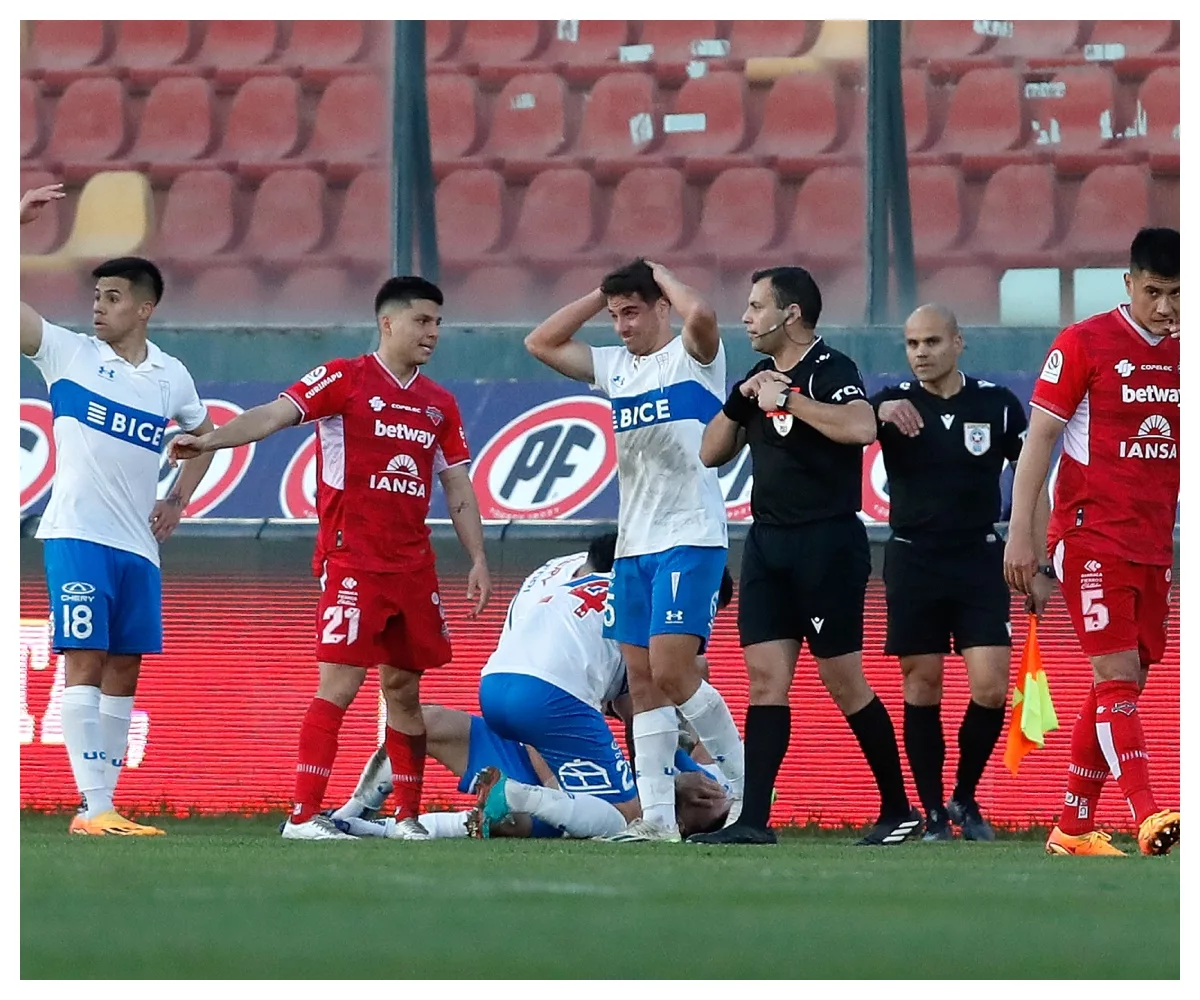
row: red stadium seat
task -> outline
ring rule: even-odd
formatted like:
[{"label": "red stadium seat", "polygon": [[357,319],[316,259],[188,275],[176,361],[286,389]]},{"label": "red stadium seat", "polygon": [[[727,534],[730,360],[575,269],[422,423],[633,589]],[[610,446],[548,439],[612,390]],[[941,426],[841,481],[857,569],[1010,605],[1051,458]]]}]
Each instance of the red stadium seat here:
[{"label": "red stadium seat", "polygon": [[20,128],[21,160],[30,158],[41,148],[42,142],[40,97],[38,87],[32,80],[23,77],[21,81],[20,98]]},{"label": "red stadium seat", "polygon": [[220,159],[232,161],[249,176],[261,176],[262,166],[255,170],[256,165],[267,164],[266,169],[294,153],[299,139],[298,85],[290,77],[267,77],[250,78],[239,88],[230,108],[221,147],[217,155]]},{"label": "red stadium seat", "polygon": [[61,322],[90,320],[94,286],[89,276],[85,279],[83,270],[73,268],[40,270],[22,270],[20,274],[20,297],[42,315],[53,318],[55,322]]},{"label": "red stadium seat", "polygon": [[541,59],[552,66],[557,73],[573,84],[588,85],[599,82],[610,71],[619,67],[618,56],[620,48],[630,42],[631,26],[629,21],[580,20],[576,21],[558,21],[549,43]]},{"label": "red stadium seat", "polygon": [[976,225],[970,239],[970,255],[995,261],[1007,267],[1037,266],[1042,260],[1037,253],[1049,247],[1056,236],[1056,182],[1052,168],[1045,165],[1008,165],[997,170],[985,187]]},{"label": "red stadium seat", "polygon": [[584,296],[598,287],[604,271],[594,263],[568,268],[559,275],[545,299],[547,313]]},{"label": "red stadium seat", "polygon": [[1121,45],[1124,49],[1123,57],[1148,55],[1179,48],[1179,25],[1177,21],[1128,21],[1096,21],[1087,39],[1088,46],[1106,45]]},{"label": "red stadium seat", "polygon": [[455,21],[425,21],[425,45],[427,65],[447,59],[459,44],[463,22]]},{"label": "red stadium seat", "polygon": [[471,266],[484,258],[500,244],[504,228],[504,207],[505,187],[503,178],[496,171],[480,169],[455,171],[438,184],[435,194],[436,221],[441,259],[449,266]]},{"label": "red stadium seat", "polygon": [[184,65],[191,54],[198,36],[198,24],[190,21],[168,21],[131,20],[119,22],[117,43],[111,62],[127,74],[132,84],[139,88],[153,86],[159,79],[181,73],[196,73],[196,68]]},{"label": "red stadium seat", "polygon": [[205,263],[229,250],[235,238],[237,226],[235,212],[235,184],[232,175],[220,170],[194,170],[177,176],[168,192],[158,229],[155,252],[168,266],[185,269],[196,264]]},{"label": "red stadium seat", "polygon": [[839,114],[839,86],[834,74],[821,70],[782,76],[773,84],[763,106],[762,125],[752,151],[785,177],[802,177],[829,159],[829,154],[838,145],[840,127]]},{"label": "red stadium seat", "polygon": [[352,72],[359,68],[352,64],[361,58],[367,46],[366,24],[362,21],[321,21],[300,20],[291,22],[291,36],[279,59],[282,65],[299,69],[306,82],[324,85],[341,73]]},{"label": "red stadium seat", "polygon": [[520,320],[535,321],[545,309],[540,296],[536,294],[533,277],[529,271],[513,265],[480,266],[471,271],[463,282],[458,285],[449,301],[453,302],[455,317],[478,322],[502,322]]},{"label": "red stadium seat", "polygon": [[817,22],[803,21],[732,21],[730,36],[730,57],[739,60],[755,57],[787,57],[801,55],[815,42],[818,31]]},{"label": "red stadium seat", "polygon": [[[69,199],[50,201],[34,221],[20,226],[20,251],[22,255],[41,255],[50,253],[59,247],[63,237],[64,202]],[[59,178],[55,175],[44,171],[22,171],[20,178],[20,188],[22,192],[58,182]]]},{"label": "red stadium seat", "polygon": [[645,153],[655,147],[655,133],[659,119],[659,101],[657,84],[651,75],[638,72],[625,73],[610,73],[600,78],[585,99],[579,136],[573,151],[600,181],[613,180],[629,170],[640,165]]},{"label": "red stadium seat", "polygon": [[1065,55],[1077,49],[1082,30],[1082,22],[1072,20],[1053,21],[1048,20],[1013,20],[1012,35],[998,37],[987,55],[998,58],[1013,57],[1025,59],[1051,59]]},{"label": "red stadium seat", "polygon": [[247,233],[242,245],[244,252],[265,263],[287,268],[317,249],[323,238],[325,225],[325,183],[320,174],[311,169],[279,170],[267,176],[257,191]]},{"label": "red stadium seat", "polygon": [[[708,178],[731,166],[742,165],[744,158],[730,155],[745,147],[747,136],[746,111],[746,83],[742,74],[730,72],[714,72],[686,82],[677,94],[671,114],[664,117],[664,154],[668,156],[684,156],[686,172],[692,177]],[[676,129],[684,125],[688,131],[671,131],[672,123]],[[693,127],[698,121],[699,129]]]},{"label": "red stadium seat", "polygon": [[861,324],[865,317],[867,300],[865,270],[861,264],[851,264],[834,272],[824,273],[820,271],[814,274],[822,297],[821,323],[834,324]]},{"label": "red stadium seat", "polygon": [[692,256],[714,260],[721,269],[743,271],[754,266],[760,252],[775,243],[780,193],[778,179],[773,171],[759,167],[742,167],[725,170],[707,188],[697,236],[691,243]]},{"label": "red stadium seat", "polygon": [[999,317],[999,275],[990,268],[978,266],[956,266],[941,269],[919,282],[919,297],[922,302],[937,302],[950,308],[962,324],[995,324]]},{"label": "red stadium seat", "polygon": [[[906,147],[910,154],[925,150],[933,138],[933,125],[937,116],[932,105],[930,80],[924,69],[907,68],[902,70],[902,83]],[[835,152],[846,158],[862,159],[866,154],[866,120],[867,114],[865,89],[854,88],[849,95],[849,110],[843,112],[843,117],[850,118],[849,137]],[[922,158],[918,162],[941,163],[942,157]]]},{"label": "red stadium seat", "polygon": [[70,84],[59,99],[50,138],[42,156],[43,161],[52,164],[61,163],[65,181],[81,180],[100,169],[120,152],[126,141],[126,114],[123,89],[117,80],[84,78]]},{"label": "red stadium seat", "polygon": [[1024,145],[1026,139],[1021,99],[1021,81],[1013,71],[1005,68],[976,69],[965,74],[954,87],[945,127],[940,138],[929,151],[915,156],[913,162],[939,162],[946,156],[961,157],[964,170],[986,174],[1007,163],[1019,161],[1023,155],[1012,153]]},{"label": "red stadium seat", "polygon": [[653,45],[654,49],[651,59],[655,63],[686,63],[696,58],[693,48],[694,43],[718,39],[720,35],[717,21],[688,21],[680,20],[652,21],[648,20],[643,22],[639,43]]},{"label": "red stadium seat", "polygon": [[906,29],[903,40],[902,54],[905,62],[927,62],[935,60],[961,60],[978,55],[987,50],[992,42],[992,36],[976,30],[977,22],[970,20],[917,20],[906,22]]},{"label": "red stadium seat", "polygon": [[470,77],[454,74],[436,74],[427,77],[427,101],[429,113],[432,156],[438,177],[444,176],[441,165],[447,161],[456,161],[473,151],[477,143],[479,131],[478,98],[474,81]]},{"label": "red stadium seat", "polygon": [[207,151],[213,140],[213,98],[209,81],[196,77],[164,78],[153,87],[146,101],[136,142],[129,155],[133,161],[146,163],[148,172],[153,179],[168,179],[193,166]]},{"label": "red stadium seat", "polygon": [[829,167],[814,171],[800,187],[784,247],[817,264],[839,266],[862,257],[865,224],[864,173],[859,167]]},{"label": "red stadium seat", "polygon": [[500,83],[519,73],[538,68],[527,65],[543,47],[548,38],[547,22],[538,21],[495,20],[473,20],[467,22],[461,44],[455,55],[456,62],[477,70],[481,80]]},{"label": "red stadium seat", "polygon": [[909,183],[914,252],[919,261],[947,252],[959,241],[963,223],[963,203],[964,191],[962,178],[957,168],[947,165],[914,166],[909,173]]},{"label": "red stadium seat", "polygon": [[508,82],[498,96],[492,109],[491,130],[482,154],[488,157],[498,157],[504,160],[505,174],[512,179],[527,179],[548,164],[547,158],[562,151],[567,141],[566,87],[560,77],[548,73],[519,74]]},{"label": "red stadium seat", "polygon": [[336,267],[306,265],[298,268],[286,277],[281,288],[270,304],[270,315],[327,323],[337,321],[347,322],[349,317],[356,311],[349,277],[343,269]]},{"label": "red stadium seat", "polygon": [[1048,83],[1054,93],[1061,84],[1061,96],[1031,98],[1028,104],[1034,143],[1052,152],[1059,173],[1081,176],[1103,162],[1129,157],[1120,139],[1114,148],[1113,134],[1119,127],[1115,117],[1118,106],[1117,82],[1111,70],[1104,66],[1065,67]]},{"label": "red stadium seat", "polygon": [[206,270],[197,276],[185,296],[180,312],[193,320],[219,320],[226,323],[231,322],[261,319],[267,314],[267,292],[255,271],[247,265],[223,265]]},{"label": "red stadium seat", "polygon": [[258,74],[274,74],[282,71],[282,67],[265,65],[276,52],[279,42],[279,21],[209,21],[200,51],[196,58],[196,64],[212,69],[219,84],[237,87]]},{"label": "red stadium seat", "polygon": [[1084,179],[1074,205],[1073,216],[1062,248],[1076,267],[1103,266],[1117,266],[1126,264],[1130,237],[1149,221],[1149,197],[1148,172],[1139,165],[1099,166]]},{"label": "red stadium seat", "polygon": [[593,241],[595,228],[596,184],[591,175],[582,168],[544,170],[534,178],[525,195],[513,240],[513,251],[521,258],[537,264],[560,267],[573,256],[587,250]]},{"label": "red stadium seat", "polygon": [[326,177],[334,181],[348,180],[365,166],[382,158],[385,138],[390,135],[389,105],[382,78],[378,76],[354,74],[335,77],[324,90],[317,108],[311,138],[302,156],[323,162]]},{"label": "red stadium seat", "polygon": [[619,181],[613,194],[609,221],[602,243],[603,248],[620,255],[652,255],[676,249],[684,240],[686,219],[684,202],[685,186],[683,175],[674,169],[642,167],[632,170]]},{"label": "red stadium seat", "polygon": [[371,169],[358,174],[347,188],[333,243],[333,253],[341,261],[360,268],[373,268],[388,259],[392,237],[389,206],[391,202],[391,180],[387,170]]},{"label": "red stadium seat", "polygon": [[1134,140],[1136,145],[1149,151],[1154,172],[1178,176],[1180,151],[1179,135],[1180,115],[1180,67],[1165,67],[1153,71],[1138,90],[1138,100],[1141,113],[1138,120],[1145,122],[1145,135]]},{"label": "red stadium seat", "polygon": [[49,91],[57,92],[74,80],[87,76],[108,75],[109,69],[96,65],[104,61],[112,48],[111,23],[104,21],[39,20],[34,23],[26,70],[41,79]]}]

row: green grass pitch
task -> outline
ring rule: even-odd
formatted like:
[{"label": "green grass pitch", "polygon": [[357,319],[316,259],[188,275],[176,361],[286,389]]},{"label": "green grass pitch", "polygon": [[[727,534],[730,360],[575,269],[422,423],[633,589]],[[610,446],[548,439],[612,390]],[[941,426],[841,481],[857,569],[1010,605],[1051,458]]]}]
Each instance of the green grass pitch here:
[{"label": "green grass pitch", "polygon": [[280,841],[275,819],[166,819],[167,838],[70,838],[65,816],[21,816],[21,974],[23,978],[772,978],[1179,977],[1179,857],[1106,859],[1048,858],[1037,840],[907,845],[884,849],[853,848],[843,836],[796,834],[774,848],[701,848],[688,845],[607,845],[589,842],[491,841],[297,843]]}]

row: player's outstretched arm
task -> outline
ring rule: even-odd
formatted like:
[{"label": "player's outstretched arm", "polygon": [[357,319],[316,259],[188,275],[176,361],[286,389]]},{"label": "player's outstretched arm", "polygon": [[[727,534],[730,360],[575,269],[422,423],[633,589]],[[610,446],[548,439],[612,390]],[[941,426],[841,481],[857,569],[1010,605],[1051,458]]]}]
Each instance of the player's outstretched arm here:
[{"label": "player's outstretched arm", "polygon": [[[1015,471],[1008,537],[1005,548],[1004,565],[1005,577],[1010,587],[1023,594],[1030,595],[1032,581],[1045,554],[1045,522],[1048,512],[1048,498],[1043,500],[1054,447],[1064,430],[1066,423],[1036,405],[1032,411],[1028,432]],[[1041,542],[1034,536],[1041,521]]]},{"label": "player's outstretched arm", "polygon": [[463,463],[444,470],[439,476],[445,493],[450,516],[460,542],[472,560],[472,566],[468,578],[467,598],[475,602],[471,617],[481,613],[490,598],[492,587],[484,549],[483,531],[478,503],[468,472],[467,465]]},{"label": "player's outstretched arm", "polygon": [[597,289],[558,310],[526,336],[524,343],[528,352],[547,366],[572,379],[589,383],[594,381],[594,369],[590,345],[571,339],[581,327],[605,308],[606,300],[602,293]]},{"label": "player's outstretched arm", "polygon": [[181,434],[172,440],[168,453],[169,460],[173,466],[182,460],[195,458],[206,453],[259,441],[284,428],[299,424],[302,415],[296,405],[286,398],[278,398],[271,402],[253,408],[241,414],[219,428],[204,434]]},{"label": "player's outstretched arm", "polygon": [[[211,464],[215,453],[209,452],[186,461],[167,497],[156,502],[150,515],[150,526],[156,540],[161,544],[171,535],[178,525],[183,513]],[[203,422],[190,433],[198,437],[216,430],[210,416],[206,416]]]},{"label": "player's outstretched arm", "polygon": [[[20,200],[20,224],[24,225],[37,219],[45,206],[51,202],[65,197],[61,184],[57,183],[25,191]],[[42,317],[33,309],[22,301],[20,312],[20,338],[21,352],[28,356],[35,355],[41,347],[42,333]]]},{"label": "player's outstretched arm", "polygon": [[662,264],[648,260],[654,279],[675,310],[684,319],[682,337],[685,349],[695,360],[704,365],[711,364],[716,357],[720,347],[720,329],[715,311],[696,290],[687,285]]}]

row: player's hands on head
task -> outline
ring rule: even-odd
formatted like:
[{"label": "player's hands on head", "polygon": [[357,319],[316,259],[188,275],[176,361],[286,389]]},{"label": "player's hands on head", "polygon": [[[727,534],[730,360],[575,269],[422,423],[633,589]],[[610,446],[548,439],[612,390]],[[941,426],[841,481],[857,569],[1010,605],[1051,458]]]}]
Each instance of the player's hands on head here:
[{"label": "player's hands on head", "polygon": [[38,218],[43,208],[51,202],[65,198],[62,183],[54,183],[26,191],[22,196],[20,202],[20,221],[22,225],[33,221]]},{"label": "player's hands on head", "polygon": [[485,608],[490,598],[492,591],[492,585],[489,571],[485,562],[481,561],[473,564],[468,576],[467,599],[475,603],[470,614],[472,618],[477,617]]},{"label": "player's hands on head", "polygon": [[198,457],[204,453],[204,436],[184,433],[176,436],[171,440],[168,449],[168,461],[173,468],[181,461]]},{"label": "player's hands on head", "polygon": [[169,496],[156,502],[153,508],[149,519],[149,523],[152,533],[157,541],[161,544],[171,535],[178,525],[183,514],[184,504],[179,496]]},{"label": "player's hands on head", "polygon": [[1004,573],[1006,581],[1012,589],[1022,594],[1030,595],[1033,578],[1037,575],[1038,564],[1032,537],[1023,535],[1019,536],[1010,534],[1005,546],[1004,559]]},{"label": "player's hands on head", "polygon": [[881,423],[891,423],[903,434],[910,437],[917,437],[924,425],[918,410],[909,399],[886,401],[880,405],[876,415]]}]

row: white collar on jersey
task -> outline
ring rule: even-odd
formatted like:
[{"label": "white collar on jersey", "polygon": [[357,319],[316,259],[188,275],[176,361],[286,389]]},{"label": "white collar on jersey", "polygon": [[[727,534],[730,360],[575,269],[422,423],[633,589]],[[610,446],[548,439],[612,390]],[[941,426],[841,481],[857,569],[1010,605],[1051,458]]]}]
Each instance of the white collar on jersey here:
[{"label": "white collar on jersey", "polygon": [[407,383],[401,382],[399,378],[383,363],[377,352],[372,352],[372,356],[386,375],[392,379],[401,389],[409,389],[420,374],[420,366],[416,367],[412,376]]},{"label": "white collar on jersey", "polygon": [[150,341],[146,341],[147,354],[145,360],[140,365],[133,365],[114,351],[110,344],[96,337],[96,341],[102,360],[107,361],[119,360],[128,365],[135,370],[140,370],[147,366],[161,368],[165,368],[164,354],[157,346]]},{"label": "white collar on jersey", "polygon": [[1139,334],[1150,346],[1157,346],[1166,336],[1157,336],[1144,328],[1132,317],[1127,304],[1120,304],[1117,310],[1133,330]]}]

